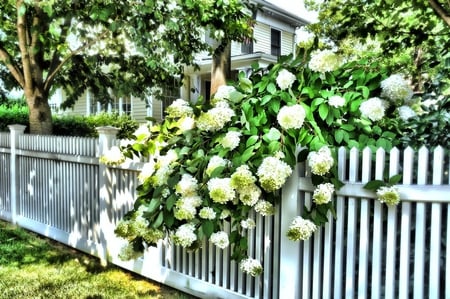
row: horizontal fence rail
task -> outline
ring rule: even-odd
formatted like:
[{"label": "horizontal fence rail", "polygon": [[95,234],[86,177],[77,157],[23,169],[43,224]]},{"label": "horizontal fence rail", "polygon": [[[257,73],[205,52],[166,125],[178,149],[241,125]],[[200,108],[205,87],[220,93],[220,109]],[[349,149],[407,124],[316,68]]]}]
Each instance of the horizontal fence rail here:
[{"label": "horizontal fence rail", "polygon": [[[282,199],[274,216],[262,217],[256,214],[249,215],[257,222],[257,229],[248,232],[249,256],[260,260],[265,268],[263,274],[256,278],[243,274],[236,263],[230,259],[230,249],[220,250],[206,241],[199,251],[190,252],[165,240],[146,250],[144,256],[134,261],[125,262],[118,259],[118,253],[124,241],[114,235],[114,227],[132,207],[136,197],[137,177],[144,162],[129,161],[117,167],[107,167],[99,163],[99,157],[119,141],[115,139],[116,129],[107,127],[99,130],[99,138],[80,138],[25,135],[21,126],[11,126],[11,133],[0,133],[0,218],[9,221],[157,281],[203,298],[450,298],[450,239],[450,199],[449,154],[446,149],[394,150],[387,153],[381,149],[373,153],[368,149],[361,151],[342,148],[338,150],[339,176],[346,185],[336,192],[335,206],[336,218],[329,214],[329,222],[317,231],[309,241],[295,242],[288,240],[285,234],[293,218],[311,205],[314,188],[311,182],[309,168],[300,162],[282,190]],[[398,206],[389,207],[379,202],[374,193],[363,188],[368,181],[382,178],[386,175],[402,174],[402,180],[398,187],[402,201]],[[229,223],[224,223],[225,230],[231,230]]]}]

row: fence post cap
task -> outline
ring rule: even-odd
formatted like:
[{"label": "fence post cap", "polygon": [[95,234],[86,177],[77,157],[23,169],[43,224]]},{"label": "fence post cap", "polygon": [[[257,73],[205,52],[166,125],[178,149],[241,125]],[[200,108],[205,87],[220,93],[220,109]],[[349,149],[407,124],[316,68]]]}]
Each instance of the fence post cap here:
[{"label": "fence post cap", "polygon": [[9,128],[11,132],[16,132],[23,133],[25,130],[27,126],[19,124],[11,124],[13,125],[8,125],[8,129]]},{"label": "fence post cap", "polygon": [[107,134],[116,135],[119,131],[121,129],[111,126],[103,126],[99,127],[96,127],[96,131],[97,130],[99,134]]}]

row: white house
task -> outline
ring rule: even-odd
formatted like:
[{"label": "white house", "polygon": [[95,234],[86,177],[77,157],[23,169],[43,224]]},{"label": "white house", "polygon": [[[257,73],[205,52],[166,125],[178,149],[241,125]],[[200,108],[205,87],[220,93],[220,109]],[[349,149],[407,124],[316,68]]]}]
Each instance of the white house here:
[{"label": "white house", "polygon": [[[254,28],[254,42],[244,43],[233,42],[231,48],[231,70],[235,75],[240,71],[248,72],[255,61],[262,67],[276,62],[279,56],[295,53],[296,30],[302,26],[308,24],[308,20],[283,9],[278,6],[264,0],[253,0],[254,3],[258,4],[262,7],[254,16],[256,21]],[[187,100],[194,100],[201,96],[208,98],[210,94],[211,57],[204,53],[199,54],[196,61],[200,69],[195,71],[192,67],[186,68],[183,87],[179,88],[175,83],[173,87],[168,86],[163,89],[163,96],[156,98],[139,99],[135,97],[121,98],[106,107],[102,106],[88,92],[74,105],[73,109],[63,112],[67,114],[89,115],[102,111],[115,111],[132,115],[138,122],[146,122],[145,118],[150,116],[159,120],[163,118],[164,108],[174,100],[180,97]],[[63,96],[60,92],[53,99],[53,106],[57,106]]]}]

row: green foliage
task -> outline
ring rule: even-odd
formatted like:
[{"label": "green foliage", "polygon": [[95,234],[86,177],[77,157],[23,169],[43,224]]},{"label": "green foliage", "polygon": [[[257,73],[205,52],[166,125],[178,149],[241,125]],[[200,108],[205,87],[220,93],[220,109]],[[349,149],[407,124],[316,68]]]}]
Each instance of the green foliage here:
[{"label": "green foliage", "polygon": [[[421,90],[423,81],[422,74],[435,75],[444,65],[450,43],[448,36],[450,27],[443,19],[449,12],[448,5],[440,4],[435,0],[431,1],[401,0],[385,1],[379,0],[369,1],[359,0],[355,1],[333,0],[325,1],[305,1],[310,8],[318,10],[318,22],[309,26],[310,30],[314,32],[322,39],[331,40],[345,52],[354,53],[364,48],[362,54],[366,57],[372,54],[372,59],[380,61],[391,68],[392,72],[403,72],[412,78],[417,90]],[[433,5],[438,6],[444,11],[440,16],[433,8]]]},{"label": "green foliage", "polygon": [[[386,151],[399,144],[397,128],[398,119],[397,106],[405,103],[397,98],[389,104],[385,102],[377,107],[383,112],[379,119],[372,120],[372,111],[362,113],[362,104],[382,94],[381,82],[389,77],[386,68],[376,63],[369,63],[365,59],[339,64],[340,58],[318,57],[306,52],[296,58],[284,57],[276,64],[263,69],[254,64],[252,75],[248,78],[240,77],[235,86],[221,87],[207,106],[202,103],[192,104],[179,99],[167,108],[165,120],[160,124],[153,126],[147,134],[137,134],[133,143],[123,149],[125,157],[138,156],[148,161],[139,177],[141,184],[137,189],[138,196],[133,210],[128,213],[116,231],[120,236],[130,240],[127,258],[134,258],[143,247],[142,242],[151,245],[167,233],[175,243],[189,249],[197,249],[204,237],[221,248],[222,244],[216,240],[218,234],[230,229],[227,233],[232,250],[231,257],[239,261],[245,259],[247,254],[246,232],[243,225],[252,210],[264,216],[271,214],[280,197],[280,190],[298,161],[306,161],[311,170],[312,183],[317,186],[320,198],[316,201],[314,192],[313,202],[302,216],[315,225],[321,225],[326,222],[328,213],[335,214],[331,195],[344,184],[338,180],[335,148],[341,146],[363,148],[368,146],[374,149],[382,146]],[[317,71],[324,66],[329,67],[330,63],[337,67],[323,72]],[[206,209],[214,212],[206,218],[202,213]],[[297,153],[298,147],[304,147],[303,151]],[[314,58],[316,62],[314,68],[311,63]],[[410,90],[406,86],[407,96]]]},{"label": "green foliage", "polygon": [[27,126],[28,124],[28,108],[22,105],[16,105],[4,104],[0,106],[0,131],[9,131],[8,125],[19,124]]}]

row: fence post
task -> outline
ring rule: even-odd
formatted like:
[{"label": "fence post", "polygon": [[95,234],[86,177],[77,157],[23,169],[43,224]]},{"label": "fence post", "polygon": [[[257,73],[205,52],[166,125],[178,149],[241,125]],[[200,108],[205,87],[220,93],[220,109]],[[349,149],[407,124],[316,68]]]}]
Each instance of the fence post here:
[{"label": "fence post", "polygon": [[9,125],[8,127],[10,131],[10,145],[11,149],[10,156],[10,174],[11,192],[11,221],[13,224],[17,224],[17,218],[19,206],[20,199],[19,198],[20,193],[19,180],[20,171],[19,170],[19,165],[17,157],[17,150],[19,147],[19,135],[23,135],[26,126],[17,124],[13,125]]},{"label": "fence post", "polygon": [[297,162],[292,174],[285,184],[282,189],[281,210],[281,226],[279,272],[279,298],[296,298],[300,282],[299,272],[300,258],[299,254],[300,246],[300,242],[296,242],[288,239],[286,233],[293,219],[298,215],[300,208],[300,204],[298,199],[299,185],[299,167]]},{"label": "fence post", "polygon": [[[99,253],[102,265],[106,265],[107,261],[110,256],[109,251],[109,246],[108,242],[114,234],[114,225],[112,217],[112,212],[113,206],[112,189],[113,181],[110,169],[105,164],[99,163],[99,207],[100,235],[101,249]],[[99,135],[99,157],[103,156],[115,143],[117,134],[119,129],[109,126],[99,127],[97,129]]]}]

